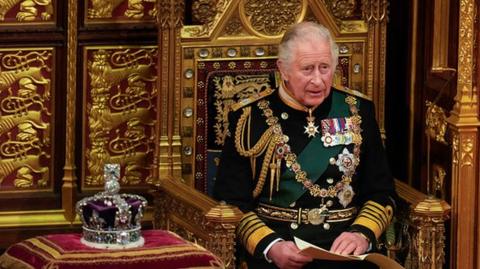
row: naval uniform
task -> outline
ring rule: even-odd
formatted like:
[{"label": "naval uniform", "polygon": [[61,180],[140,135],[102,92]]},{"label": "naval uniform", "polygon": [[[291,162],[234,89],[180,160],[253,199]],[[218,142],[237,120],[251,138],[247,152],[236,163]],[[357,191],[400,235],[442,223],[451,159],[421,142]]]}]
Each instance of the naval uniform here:
[{"label": "naval uniform", "polygon": [[[395,193],[393,179],[389,171],[372,102],[343,90],[332,88],[330,95],[312,112],[313,120],[306,128],[308,113],[294,109],[281,99],[278,90],[268,89],[262,94],[243,100],[234,106],[229,116],[229,128],[217,174],[214,190],[214,197],[241,208],[244,215],[236,231],[241,250],[249,268],[276,268],[274,264],[267,261],[264,255],[265,248],[275,240],[292,240],[296,237],[329,250],[335,238],[345,231],[358,232],[367,237],[374,251],[378,239],[392,219]],[[315,260],[304,268],[376,268],[373,264],[323,261]]]}]

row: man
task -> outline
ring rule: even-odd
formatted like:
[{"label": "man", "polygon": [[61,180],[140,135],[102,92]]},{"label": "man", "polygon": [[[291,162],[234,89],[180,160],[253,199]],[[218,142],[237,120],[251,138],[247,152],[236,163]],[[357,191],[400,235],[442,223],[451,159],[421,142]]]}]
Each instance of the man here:
[{"label": "man", "polygon": [[351,263],[314,260],[301,254],[292,239],[296,237],[340,254],[362,254],[376,247],[377,240],[391,220],[393,212],[394,183],[389,172],[377,124],[375,120],[373,104],[369,101],[331,87],[338,59],[338,49],[326,27],[310,22],[303,22],[295,25],[285,33],[280,45],[277,65],[283,82],[277,91],[268,89],[260,94],[233,105],[229,121],[229,135],[226,139],[218,171],[214,194],[216,198],[237,206],[245,213],[237,229],[237,237],[246,252],[246,260],[250,268],[376,268],[371,263]]}]

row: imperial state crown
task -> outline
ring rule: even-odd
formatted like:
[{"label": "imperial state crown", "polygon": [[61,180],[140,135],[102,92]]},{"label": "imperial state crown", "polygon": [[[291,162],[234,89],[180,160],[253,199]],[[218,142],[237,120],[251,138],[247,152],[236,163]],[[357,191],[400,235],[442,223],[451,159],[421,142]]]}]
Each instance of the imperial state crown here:
[{"label": "imperial state crown", "polygon": [[141,234],[141,220],[143,216],[143,211],[147,204],[146,199],[141,196],[132,194],[119,194],[120,186],[119,180],[120,174],[120,164],[106,164],[104,167],[104,176],[105,180],[104,191],[98,193],[93,196],[84,198],[76,203],[76,211],[82,222],[83,232],[81,242],[88,246],[96,248],[122,249],[143,246],[144,240]]}]

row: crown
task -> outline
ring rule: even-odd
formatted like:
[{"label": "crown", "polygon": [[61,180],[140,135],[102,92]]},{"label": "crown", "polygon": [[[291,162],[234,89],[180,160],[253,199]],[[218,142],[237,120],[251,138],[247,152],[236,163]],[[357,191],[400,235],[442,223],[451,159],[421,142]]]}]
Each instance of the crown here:
[{"label": "crown", "polygon": [[143,211],[147,204],[146,199],[141,196],[132,194],[119,194],[120,186],[119,182],[120,172],[120,164],[107,164],[104,166],[105,190],[96,194],[93,196],[84,198],[76,203],[76,211],[82,222],[83,233],[81,241],[85,245],[96,248],[120,249],[143,246],[144,240],[141,234],[141,220],[143,216]]}]

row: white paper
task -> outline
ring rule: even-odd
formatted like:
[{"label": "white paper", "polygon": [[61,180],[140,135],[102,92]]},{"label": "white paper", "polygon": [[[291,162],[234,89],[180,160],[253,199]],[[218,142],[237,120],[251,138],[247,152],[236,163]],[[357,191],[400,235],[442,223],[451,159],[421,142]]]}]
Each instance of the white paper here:
[{"label": "white paper", "polygon": [[313,258],[323,260],[346,261],[355,261],[366,260],[375,264],[381,268],[379,269],[406,269],[395,261],[381,254],[377,253],[371,253],[360,255],[342,255],[334,253],[309,243],[294,236],[294,240],[298,248],[302,251],[299,252],[304,255],[309,256]]}]

